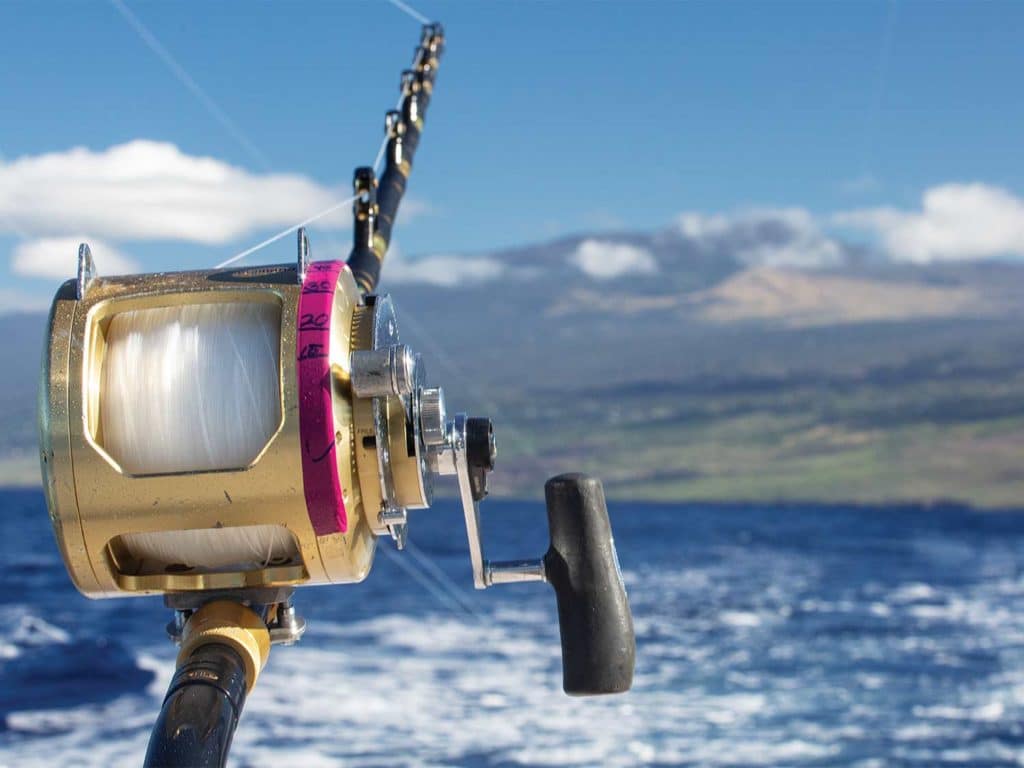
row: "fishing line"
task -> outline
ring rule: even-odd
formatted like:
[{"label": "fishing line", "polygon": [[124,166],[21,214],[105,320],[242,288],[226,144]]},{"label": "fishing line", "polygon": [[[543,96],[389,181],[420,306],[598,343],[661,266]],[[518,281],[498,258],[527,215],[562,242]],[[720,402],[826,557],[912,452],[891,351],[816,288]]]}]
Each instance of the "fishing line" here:
[{"label": "fishing line", "polygon": [[108,325],[99,408],[105,449],[128,474],[155,474],[246,467],[273,435],[280,420],[279,369],[280,306],[275,303],[252,301],[176,305],[116,313]]},{"label": "fishing line", "polygon": [[269,160],[246,136],[231,119],[194,79],[133,12],[120,0],[110,0],[111,4],[132,28],[144,43],[164,64],[181,84],[194,95],[223,128],[261,165],[268,169],[272,166]]},{"label": "fishing line", "polygon": [[[144,43],[165,65],[171,72],[200,102],[207,110],[250,155],[265,167],[269,168],[271,164],[268,158],[238,127],[224,111],[191,76],[144,23],[120,0],[110,0],[111,4],[132,28]],[[217,269],[224,268],[291,234],[300,228],[316,221],[353,202],[357,196],[352,196],[278,233],[256,245],[216,265]],[[422,23],[430,23],[428,19],[400,0],[388,0],[401,10]],[[388,140],[386,135],[378,148],[373,167],[378,172],[383,160]],[[419,51],[414,66],[423,54]],[[401,96],[395,108],[401,108]]]},{"label": "fishing line", "polygon": [[119,537],[123,545],[139,565],[140,570],[146,572],[158,572],[170,566],[177,566],[209,572],[224,570],[263,568],[276,561],[289,561],[298,555],[294,540],[285,527],[276,525],[254,525],[241,527],[125,534]]},{"label": "fishing line", "polygon": [[[243,468],[253,461],[274,434],[281,419],[279,374],[280,308],[275,302],[241,301],[159,307],[115,314],[108,324],[98,407],[102,447],[128,475],[147,475]],[[127,534],[121,539],[131,555],[143,563],[216,569],[241,564],[264,564],[296,555],[294,540],[285,528],[273,524],[240,527]]]},{"label": "fishing line", "polygon": [[385,135],[379,146],[373,165],[374,173],[379,175],[380,166],[384,158],[386,148],[390,137]]},{"label": "fishing line", "polygon": [[385,556],[399,566],[445,607],[455,614],[464,613],[472,615],[469,611],[458,602],[450,597],[443,591],[422,572],[415,567],[411,562],[400,556],[397,552],[386,547],[378,547],[379,551],[383,552]]},{"label": "fishing line", "polygon": [[483,623],[484,617],[474,607],[467,591],[458,586],[436,563],[430,556],[411,541],[407,540],[404,549],[429,573],[433,576],[440,586],[458,602],[462,608]]},{"label": "fishing line", "polygon": [[280,232],[216,265],[215,269],[222,269],[238,261],[291,234],[300,228],[312,223],[354,202],[359,195],[353,195],[306,219]]},{"label": "fishing line", "polygon": [[[294,232],[301,227],[309,224],[329,214],[342,207],[355,201],[358,195],[350,197],[326,210],[277,234],[255,246],[240,253],[217,265],[218,269],[228,266]],[[373,165],[375,174],[379,172],[390,137],[386,133],[379,145]],[[423,48],[417,50],[413,65],[414,69],[421,61],[423,54]],[[400,111],[404,98],[403,93],[397,101],[395,109]],[[412,10],[399,4],[399,7],[408,12]],[[413,15],[413,17],[418,18],[423,15]],[[428,19],[422,23],[429,23]],[[120,0],[111,0],[115,2]]]},{"label": "fishing line", "polygon": [[430,24],[430,19],[423,15],[406,3],[401,0],[387,0],[393,5],[417,21],[422,24]]}]

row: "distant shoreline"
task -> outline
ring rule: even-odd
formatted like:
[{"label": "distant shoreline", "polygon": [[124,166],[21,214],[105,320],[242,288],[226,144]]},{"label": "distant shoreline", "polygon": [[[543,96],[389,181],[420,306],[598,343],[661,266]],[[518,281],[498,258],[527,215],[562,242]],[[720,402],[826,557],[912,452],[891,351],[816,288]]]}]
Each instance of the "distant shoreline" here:
[{"label": "distant shoreline", "polygon": [[[608,500],[609,506],[626,503],[634,506],[671,507],[690,509],[719,509],[725,511],[736,511],[764,508],[779,510],[803,510],[819,512],[854,510],[882,510],[901,513],[959,512],[983,514],[1024,514],[1024,507],[986,507],[955,500],[899,500],[874,502],[860,501],[826,501],[774,499],[770,500],[698,500],[688,499],[675,501],[631,498],[609,495]],[[486,502],[490,505],[521,504],[543,504],[542,497],[506,496],[490,496]],[[0,493],[42,493],[41,483],[26,484],[0,484]],[[458,497],[439,493],[435,499],[449,503],[458,503]]]}]

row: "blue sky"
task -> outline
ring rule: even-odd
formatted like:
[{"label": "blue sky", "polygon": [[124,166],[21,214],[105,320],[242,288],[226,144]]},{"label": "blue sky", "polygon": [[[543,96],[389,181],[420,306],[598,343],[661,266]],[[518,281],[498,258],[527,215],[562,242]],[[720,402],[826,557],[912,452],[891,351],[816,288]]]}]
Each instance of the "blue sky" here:
[{"label": "blue sky", "polygon": [[[445,23],[449,41],[410,188],[410,213],[397,233],[402,254],[477,253],[578,231],[666,228],[685,210],[713,218],[751,209],[800,209],[822,227],[851,227],[907,254],[1017,255],[1024,176],[1024,106],[1018,81],[1024,70],[1024,3],[891,2],[809,3],[555,2],[479,3],[418,0],[416,9]],[[299,209],[347,193],[353,165],[371,163],[381,136],[383,113],[396,99],[399,71],[410,63],[419,24],[383,0],[270,3],[155,3],[126,0],[126,5],[238,129],[229,130],[151,49],[114,5],[96,2],[0,4],[0,23],[6,32],[0,58],[0,204],[0,267],[10,288],[0,297],[31,304],[53,292],[56,271],[32,267],[48,257],[44,250],[16,252],[20,244],[58,235],[95,237],[140,269],[209,266],[303,216]],[[202,157],[246,173],[244,195],[229,185],[221,193],[240,197],[220,215],[237,219],[238,227],[186,222],[179,237],[141,222],[126,228],[110,223],[110,214],[146,218],[128,191],[99,214],[86,216],[90,172],[105,190],[119,179],[102,153],[140,139],[174,146],[181,157],[164,159],[171,166]],[[947,207],[994,215],[1007,236],[982,246],[940,249],[919,241],[937,225],[919,214],[927,191],[967,184],[946,195]],[[349,237],[339,220],[312,234],[316,257],[342,256]],[[63,185],[59,163],[73,147],[86,147],[98,165],[78,167],[78,184]],[[306,184],[301,195],[260,183],[269,174],[288,174]],[[294,244],[289,238],[253,260],[290,260]],[[39,175],[38,156],[54,153],[55,176]],[[34,169],[27,176],[10,171],[18,157]]]}]

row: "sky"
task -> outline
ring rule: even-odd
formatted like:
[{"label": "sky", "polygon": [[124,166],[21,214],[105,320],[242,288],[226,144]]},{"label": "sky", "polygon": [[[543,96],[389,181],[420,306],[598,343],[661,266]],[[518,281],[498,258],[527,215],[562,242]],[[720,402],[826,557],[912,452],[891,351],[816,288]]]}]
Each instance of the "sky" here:
[{"label": "sky", "polygon": [[[444,23],[448,41],[396,238],[400,273],[417,280],[417,257],[450,259],[572,234],[674,228],[693,239],[755,222],[780,220],[800,235],[776,261],[803,264],[829,258],[831,237],[860,239],[896,260],[1024,258],[1024,105],[1018,81],[1024,70],[1024,2],[995,2],[486,2],[415,0],[416,11]],[[372,163],[382,135],[383,114],[397,100],[399,72],[410,64],[420,24],[388,1],[157,3],[128,0],[50,3],[0,2],[0,216],[0,301],[9,309],[45,307],[61,279],[73,275],[77,240],[90,240],[100,272],[210,267],[275,233],[348,197],[353,167]],[[344,258],[351,242],[347,206],[311,228],[314,258]],[[250,264],[294,259],[294,238],[286,238],[248,258]]]}]

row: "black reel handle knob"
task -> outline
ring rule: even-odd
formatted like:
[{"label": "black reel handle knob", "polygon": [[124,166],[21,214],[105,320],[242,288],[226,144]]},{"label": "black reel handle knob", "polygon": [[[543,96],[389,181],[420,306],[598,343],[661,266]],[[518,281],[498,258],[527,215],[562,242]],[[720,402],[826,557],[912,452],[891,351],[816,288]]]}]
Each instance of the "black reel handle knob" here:
[{"label": "black reel handle knob", "polygon": [[563,660],[563,688],[567,694],[583,696],[625,692],[631,687],[635,663],[635,637],[631,613],[617,558],[602,485],[597,478],[575,473],[555,476],[544,485],[552,544],[544,558],[546,578],[556,592]]}]

